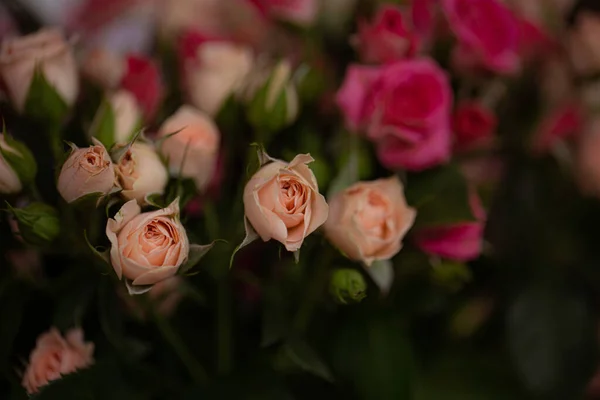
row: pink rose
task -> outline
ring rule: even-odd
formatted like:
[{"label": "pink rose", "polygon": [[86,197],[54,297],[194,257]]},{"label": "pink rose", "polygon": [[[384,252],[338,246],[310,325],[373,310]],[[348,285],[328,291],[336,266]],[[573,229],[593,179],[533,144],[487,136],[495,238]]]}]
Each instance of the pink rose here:
[{"label": "pink rose", "polygon": [[323,196],[319,193],[316,179],[313,173],[306,164],[315,160],[309,155],[301,155],[296,156],[289,164],[277,160],[263,166],[259,171],[255,173],[246,185],[243,198],[246,217],[263,241],[274,239],[283,244],[289,252],[299,250],[305,237],[314,231],[326,221],[328,214],[328,206]]},{"label": "pink rose", "polygon": [[415,30],[421,37],[428,38],[432,36],[436,21],[434,7],[437,0],[412,0],[410,6],[411,19]]},{"label": "pink rose", "polygon": [[487,109],[484,105],[476,102],[466,102],[457,106],[453,118],[453,129],[455,137],[455,148],[458,150],[468,150],[481,145],[485,145],[492,137],[497,125],[497,119],[491,110]]},{"label": "pink rose", "polygon": [[507,7],[497,0],[442,0],[442,5],[451,27],[459,39],[459,51],[465,54],[469,54],[472,58],[491,70],[502,73],[514,72],[519,67],[519,23],[516,17]]},{"label": "pink rose", "polygon": [[418,247],[427,254],[440,256],[446,258],[459,261],[468,261],[477,258],[482,250],[484,226],[486,216],[479,197],[473,192],[470,197],[470,206],[477,221],[453,224],[453,225],[428,228],[420,230],[416,235],[415,242]]},{"label": "pink rose", "polygon": [[417,38],[407,26],[404,15],[398,7],[386,5],[379,9],[372,23],[362,20],[358,24],[358,33],[353,40],[360,53],[362,61],[366,63],[383,63],[414,56],[417,49]]},{"label": "pink rose", "polygon": [[184,105],[161,125],[157,136],[162,137],[177,132],[176,134],[164,140],[160,149],[161,153],[168,159],[171,172],[176,175],[180,174],[184,177],[194,179],[197,190],[204,191],[209,183],[214,173],[219,152],[220,138],[220,132],[212,119],[204,113],[190,106]]},{"label": "pink rose", "polygon": [[125,73],[120,83],[120,87],[132,93],[136,98],[143,112],[146,121],[151,121],[158,110],[164,95],[164,87],[158,65],[154,60],[142,56],[130,55],[126,59],[126,68]]},{"label": "pink rose", "polygon": [[150,212],[142,213],[135,199],[127,202],[115,216],[107,222],[106,234],[111,243],[110,257],[112,265],[119,279],[125,278],[131,282],[127,286],[142,286],[153,285],[175,275],[182,264],[187,260],[190,247],[185,229],[179,220],[179,204],[178,199],[166,208]]},{"label": "pink rose", "polygon": [[330,212],[324,227],[327,238],[351,259],[364,262],[368,267],[373,261],[390,259],[399,252],[402,246],[402,240],[412,225],[416,216],[416,211],[407,205],[404,195],[402,184],[397,176],[368,182],[358,182],[338,193],[329,200]]},{"label": "pink rose", "polygon": [[450,112],[452,96],[449,84],[444,71],[432,61],[427,59],[397,61],[374,70],[351,67],[337,96],[338,105],[342,108],[350,125],[368,130],[368,137],[375,142],[379,159],[384,166],[391,168],[403,168],[411,170],[421,170],[447,161],[450,156]]},{"label": "pink rose", "polygon": [[3,39],[0,51],[0,73],[14,107],[20,112],[24,112],[25,104],[35,69],[37,66],[47,81],[67,105],[72,105],[76,100],[79,90],[79,85],[76,62],[71,47],[60,31],[53,29],[43,29],[35,33],[23,37]]},{"label": "pink rose", "polygon": [[64,339],[56,328],[52,328],[51,330],[39,336],[37,340],[35,348],[30,355],[29,359],[29,363],[23,375],[22,384],[30,395],[38,392],[40,388],[55,380],[59,379],[63,376],[88,367],[94,363],[93,357],[94,345],[83,341],[83,331],[80,329],[73,329],[67,332]]},{"label": "pink rose", "polygon": [[533,148],[534,152],[538,154],[543,154],[549,152],[558,142],[574,138],[581,130],[583,126],[584,118],[583,111],[580,105],[570,102],[559,107],[544,117],[534,137]]}]

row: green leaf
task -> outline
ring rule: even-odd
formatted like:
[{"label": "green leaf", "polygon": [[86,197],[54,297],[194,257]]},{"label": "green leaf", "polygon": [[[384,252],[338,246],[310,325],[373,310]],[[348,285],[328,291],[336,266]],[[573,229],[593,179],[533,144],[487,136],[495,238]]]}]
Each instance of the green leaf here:
[{"label": "green leaf", "polygon": [[465,179],[456,166],[450,165],[415,174],[411,174],[408,178],[405,190],[407,201],[410,205],[417,208],[417,217],[414,225],[418,228],[425,227],[442,226],[456,223],[476,220],[471,209],[469,198],[469,189]]},{"label": "green leaf", "polygon": [[95,246],[91,244],[88,238],[86,229],[85,231],[84,229],[84,237],[85,241],[89,248],[96,257],[108,265],[111,265],[110,258],[110,250],[108,249],[102,250],[98,250],[98,247]]},{"label": "green leaf", "polygon": [[11,136],[5,132],[3,132],[3,136],[6,143],[10,150],[7,148],[5,149],[0,143],[0,155],[10,166],[14,170],[23,186],[30,184],[34,179],[37,173],[37,164],[33,155],[26,145],[21,142],[16,140]]},{"label": "green leaf", "polygon": [[305,342],[299,339],[291,339],[282,345],[275,357],[275,368],[280,370],[292,372],[296,370],[307,372],[333,383],[334,378],[330,369],[316,352]]},{"label": "green leaf", "polygon": [[133,285],[132,281],[126,278],[124,278],[124,282],[127,289],[129,295],[139,295],[144,294],[150,291],[154,285]]},{"label": "green leaf", "polygon": [[48,122],[55,128],[60,125],[67,114],[69,107],[53,86],[47,81],[42,71],[38,68],[36,68],[33,75],[32,81],[30,86],[25,104],[25,114],[39,120]]},{"label": "green leaf", "polygon": [[75,208],[83,210],[91,208],[96,208],[99,203],[105,194],[101,192],[92,192],[94,193],[89,193],[78,198],[71,202],[70,205]]},{"label": "green leaf", "polygon": [[188,259],[179,269],[178,274],[184,274],[197,265],[202,258],[208,253],[219,240],[216,240],[211,243],[207,245],[191,244],[190,246]]},{"label": "green leaf", "polygon": [[98,140],[109,150],[115,143],[115,114],[110,102],[106,99],[104,99],[101,104],[95,116],[90,129],[90,135]]}]

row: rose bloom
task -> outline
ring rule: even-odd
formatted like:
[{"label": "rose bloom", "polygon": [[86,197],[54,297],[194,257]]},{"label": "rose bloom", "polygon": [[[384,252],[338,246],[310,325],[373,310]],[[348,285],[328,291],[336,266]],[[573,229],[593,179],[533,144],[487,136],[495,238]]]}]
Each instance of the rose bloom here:
[{"label": "rose bloom", "polygon": [[136,131],[141,125],[141,119],[142,115],[136,99],[131,93],[125,90],[120,90],[109,97],[109,102],[114,114],[114,139],[116,143],[125,143],[129,141]]},{"label": "rose bloom", "polygon": [[63,165],[58,178],[57,188],[62,197],[69,203],[70,203],[85,195],[93,193],[99,193],[106,194],[110,192],[115,183],[115,175],[114,166],[106,149],[100,142],[93,138],[94,145],[84,148],[73,150],[70,156]]},{"label": "rose bloom", "polygon": [[468,150],[486,144],[493,135],[497,125],[497,119],[493,112],[487,108],[482,104],[475,102],[466,102],[459,105],[456,109],[453,118],[453,128],[455,139],[455,149],[460,150]]},{"label": "rose bloom", "polygon": [[483,237],[486,215],[478,195],[473,191],[469,198],[471,209],[477,221],[463,222],[445,226],[426,228],[421,229],[415,236],[415,242],[418,247],[427,254],[440,256],[446,258],[458,261],[469,261],[478,257],[482,251]]},{"label": "rose bloom", "polygon": [[130,285],[137,286],[153,285],[175,275],[180,266],[187,260],[189,252],[189,244],[186,232],[179,218],[179,204],[177,199],[166,208],[151,212],[141,213],[141,209],[135,200],[128,201],[114,217],[107,222],[106,234],[111,243],[110,257],[113,268],[119,279],[123,277],[131,281]]},{"label": "rose bloom", "polygon": [[0,73],[13,105],[19,112],[23,112],[35,69],[39,68],[45,78],[61,97],[67,105],[73,104],[78,94],[79,86],[76,63],[71,48],[60,31],[53,29],[43,29],[35,33],[22,37],[3,39],[0,51]]},{"label": "rose bloom", "polygon": [[22,384],[30,395],[38,392],[40,388],[55,380],[59,379],[63,376],[88,367],[94,363],[93,356],[94,344],[84,342],[82,329],[70,329],[63,338],[56,328],[53,328],[38,337],[35,348],[30,355],[29,359],[29,363],[23,375]]},{"label": "rose bloom", "polygon": [[184,73],[186,84],[185,88],[189,97],[191,104],[212,116],[217,114],[229,96],[242,88],[253,65],[253,55],[250,48],[243,46],[225,42],[206,42],[197,47],[195,58],[187,61],[184,67]]},{"label": "rose bloom", "polygon": [[397,176],[368,182],[357,182],[329,199],[330,213],[324,227],[327,238],[351,259],[364,262],[368,267],[376,260],[388,260],[400,251],[402,244],[402,240],[412,226],[416,216],[416,211],[407,205],[404,195],[402,184]]},{"label": "rose bloom", "polygon": [[[17,174],[14,170],[3,157],[0,153],[0,193],[6,194],[19,193],[22,189],[22,185],[19,178]],[[8,152],[15,152],[15,150],[8,146],[5,139],[3,134],[0,134],[0,147],[3,151]]]},{"label": "rose bloom", "polygon": [[168,158],[170,171],[176,175],[180,174],[185,177],[194,179],[198,190],[204,190],[208,185],[215,170],[219,150],[220,134],[213,120],[204,113],[189,106],[184,105],[174,114],[166,120],[160,128],[158,133],[159,137],[178,132],[164,141],[160,149],[163,155]]},{"label": "rose bloom", "polygon": [[493,71],[504,73],[514,72],[519,67],[519,22],[515,15],[503,4],[497,0],[443,0],[442,5],[451,27],[459,41],[459,52]]},{"label": "rose bloom", "polygon": [[444,71],[432,61],[427,59],[398,61],[378,68],[350,67],[343,84],[337,94],[337,102],[346,117],[347,124],[367,131],[370,139],[375,142],[380,163],[389,168],[402,168],[412,170],[422,170],[445,162],[449,159],[451,147],[450,134],[450,113],[452,98],[450,87]]},{"label": "rose bloom", "polygon": [[383,5],[378,11],[372,23],[363,20],[358,23],[358,34],[354,37],[353,42],[358,49],[361,56],[362,61],[368,63],[383,63],[414,56],[417,48],[417,38],[407,26],[405,19],[406,18],[397,6]]},{"label": "rose bloom", "polygon": [[314,231],[326,221],[328,214],[328,206],[323,196],[319,193],[316,179],[313,173],[307,165],[314,160],[309,154],[296,156],[289,164],[277,160],[263,166],[259,171],[255,173],[246,185],[243,198],[246,217],[263,241],[274,239],[283,244],[289,252],[299,250],[305,237]]},{"label": "rose bloom", "polygon": [[169,176],[167,171],[160,158],[152,145],[136,141],[122,159],[116,166],[116,172],[120,186],[124,190],[120,193],[128,200],[135,199],[141,205],[145,205],[145,196],[156,193],[162,194],[167,184]]}]

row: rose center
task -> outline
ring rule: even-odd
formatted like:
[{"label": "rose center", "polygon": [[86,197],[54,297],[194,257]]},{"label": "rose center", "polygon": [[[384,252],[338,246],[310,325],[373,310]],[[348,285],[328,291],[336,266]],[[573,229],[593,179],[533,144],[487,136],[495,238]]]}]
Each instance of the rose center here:
[{"label": "rose center", "polygon": [[86,170],[93,173],[103,171],[111,162],[104,160],[104,149],[99,146],[92,146],[84,155],[80,162],[80,166]]},{"label": "rose center", "polygon": [[289,179],[283,179],[280,184],[280,199],[281,203],[285,209],[289,213],[295,213],[300,212],[304,209],[305,199],[305,193],[304,186],[300,183],[296,181]]},{"label": "rose center", "polygon": [[389,200],[378,193],[373,192],[369,192],[367,196],[366,203],[362,209],[358,212],[357,216],[361,226],[369,236],[371,236],[383,239],[388,238],[391,232],[390,225],[393,221],[390,217],[390,207]]}]

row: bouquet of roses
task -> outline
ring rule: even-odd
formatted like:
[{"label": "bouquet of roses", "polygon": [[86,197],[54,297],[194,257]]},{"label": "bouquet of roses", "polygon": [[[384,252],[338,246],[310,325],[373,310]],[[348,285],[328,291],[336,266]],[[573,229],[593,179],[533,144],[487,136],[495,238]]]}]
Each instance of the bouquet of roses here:
[{"label": "bouquet of roses", "polygon": [[527,0],[222,0],[106,1],[72,1],[58,19],[45,20],[42,3],[11,1],[0,13],[0,67],[3,127],[0,136],[0,398],[37,399],[301,399],[316,395],[355,399],[575,398],[600,396],[600,378],[592,379],[597,345],[593,307],[600,285],[594,227],[600,219],[600,143],[598,77],[600,70],[600,18],[586,2]]}]

